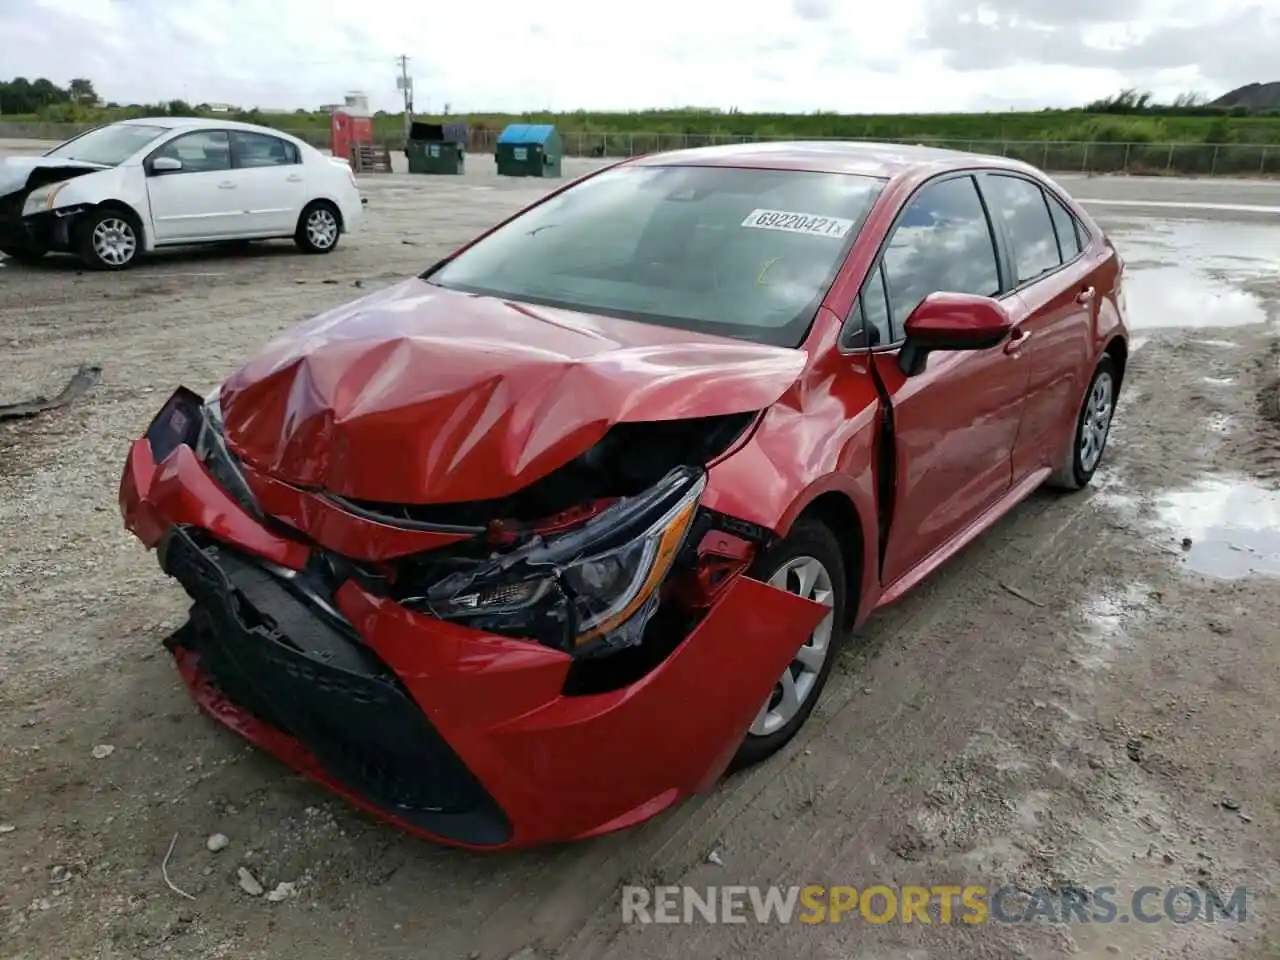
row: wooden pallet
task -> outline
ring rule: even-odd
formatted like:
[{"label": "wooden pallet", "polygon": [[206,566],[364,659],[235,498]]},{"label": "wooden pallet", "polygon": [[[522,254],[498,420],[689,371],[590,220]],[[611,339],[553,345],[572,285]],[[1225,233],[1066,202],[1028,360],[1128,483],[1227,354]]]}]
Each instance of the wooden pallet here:
[{"label": "wooden pallet", "polygon": [[352,147],[351,161],[353,170],[357,173],[392,173],[392,168],[390,153],[387,147],[381,144],[358,144]]}]

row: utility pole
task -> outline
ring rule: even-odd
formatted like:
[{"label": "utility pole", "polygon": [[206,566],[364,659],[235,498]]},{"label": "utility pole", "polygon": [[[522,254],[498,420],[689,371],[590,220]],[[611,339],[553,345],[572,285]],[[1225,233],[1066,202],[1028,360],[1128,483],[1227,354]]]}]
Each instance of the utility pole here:
[{"label": "utility pole", "polygon": [[412,99],[412,81],[409,76],[407,68],[409,60],[408,55],[400,55],[398,59],[401,69],[401,73],[398,84],[403,93],[404,109],[404,133],[407,142],[411,127],[411,117],[413,108]]}]

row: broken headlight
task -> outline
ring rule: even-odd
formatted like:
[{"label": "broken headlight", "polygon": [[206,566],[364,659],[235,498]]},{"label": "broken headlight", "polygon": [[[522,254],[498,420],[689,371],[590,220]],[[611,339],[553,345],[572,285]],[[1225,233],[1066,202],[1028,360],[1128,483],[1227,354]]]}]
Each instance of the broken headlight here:
[{"label": "broken headlight", "polygon": [[256,516],[261,516],[258,504],[243,475],[238,462],[226,445],[220,403],[220,392],[215,390],[205,398],[201,409],[202,417],[201,427],[195,446],[197,456],[222,489],[250,514]]},{"label": "broken headlight", "polygon": [[680,466],[643,494],[622,500],[573,531],[547,539],[536,538],[527,545],[452,574],[432,585],[426,592],[402,600],[408,606],[424,609],[441,619],[458,622],[481,631],[532,639],[576,655],[596,655],[638,644],[659,603],[659,590],[686,542],[707,481],[703,470]]}]

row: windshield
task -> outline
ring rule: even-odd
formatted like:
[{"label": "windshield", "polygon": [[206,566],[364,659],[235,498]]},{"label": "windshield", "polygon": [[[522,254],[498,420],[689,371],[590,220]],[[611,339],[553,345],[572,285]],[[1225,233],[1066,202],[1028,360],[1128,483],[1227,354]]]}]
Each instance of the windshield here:
[{"label": "windshield", "polygon": [[594,176],[513,220],[425,277],[431,282],[450,289],[649,322],[793,348],[803,341],[816,311],[884,182],[880,179],[842,174],[691,166],[626,166]]},{"label": "windshield", "polygon": [[116,166],[128,159],[148,144],[167,132],[166,128],[139,124],[115,124],[90,131],[49,151],[45,156],[80,161],[108,166]]}]

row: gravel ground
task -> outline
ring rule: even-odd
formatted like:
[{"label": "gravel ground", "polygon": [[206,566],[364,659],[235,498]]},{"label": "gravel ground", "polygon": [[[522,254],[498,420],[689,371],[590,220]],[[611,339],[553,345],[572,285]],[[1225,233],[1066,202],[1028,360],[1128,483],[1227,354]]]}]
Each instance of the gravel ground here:
[{"label": "gravel ground", "polygon": [[[784,754],[636,830],[566,848],[487,857],[437,849],[355,813],[199,715],[158,643],[184,617],[184,597],[121,526],[114,497],[125,448],[178,382],[204,392],[281,328],[413,272],[547,187],[536,182],[496,180],[479,157],[466,178],[368,177],[368,227],[328,257],[301,257],[290,244],[262,244],[244,256],[212,251],[164,255],[124,275],[91,275],[60,259],[30,269],[0,262],[0,403],[56,391],[81,361],[102,364],[105,383],[71,408],[0,427],[0,815],[0,956],[30,958],[507,958],[833,958],[1280,957],[1274,906],[1280,838],[1280,673],[1278,572],[1280,417],[1276,404],[1280,278],[1275,228],[1226,219],[1167,222],[1097,208],[1130,262],[1136,347],[1106,469],[1091,493],[1034,496],[901,604],[876,616],[848,648],[810,725]],[[1146,884],[1250,888],[1243,923],[1031,924],[623,925],[618,890],[622,884],[1018,884],[1028,888],[1115,884],[1123,897]],[[1081,196],[1120,198],[1146,188],[1096,178],[1067,185]],[[1223,186],[1136,198],[1222,201]],[[269,890],[292,883],[278,901],[244,892],[240,867]]]}]

